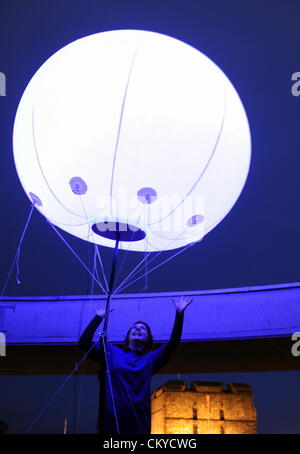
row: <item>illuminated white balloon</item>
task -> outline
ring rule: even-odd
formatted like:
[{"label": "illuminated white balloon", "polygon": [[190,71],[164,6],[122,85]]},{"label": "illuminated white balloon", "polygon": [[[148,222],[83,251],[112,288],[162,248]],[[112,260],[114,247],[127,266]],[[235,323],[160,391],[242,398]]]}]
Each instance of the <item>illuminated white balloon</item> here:
[{"label": "illuminated white balloon", "polygon": [[[247,177],[250,160],[250,134],[246,115],[238,95],[222,71],[199,51],[175,39],[157,33],[134,30],[121,30],[92,35],[78,40],[61,49],[45,62],[32,78],[25,91],[18,108],[14,128],[14,156],[18,174],[25,191],[41,213],[57,226],[78,237],[107,246],[114,246],[114,222],[125,231],[129,225],[130,231],[121,235],[120,248],[141,251],[150,251],[174,249],[199,240],[225,217],[239,197]],[[132,235],[134,228],[141,229]]]}]

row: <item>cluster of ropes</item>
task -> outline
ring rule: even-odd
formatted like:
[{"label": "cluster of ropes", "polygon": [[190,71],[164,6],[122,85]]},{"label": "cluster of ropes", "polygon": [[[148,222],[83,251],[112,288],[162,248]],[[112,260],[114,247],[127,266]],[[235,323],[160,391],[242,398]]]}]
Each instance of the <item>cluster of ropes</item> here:
[{"label": "cluster of ropes", "polygon": [[[115,286],[111,292],[110,291],[100,250],[97,244],[94,244],[93,258],[91,270],[55,226],[48,220],[49,224],[63,242],[90,276],[91,280],[90,291],[90,295],[87,294],[85,299],[82,303],[78,333],[78,339],[82,330],[82,323],[85,307],[89,297],[95,294],[95,285],[97,285],[102,293],[108,297],[109,295],[114,296],[120,293],[127,288],[142,279],[146,279],[143,289],[147,289],[148,285],[148,275],[175,257],[193,246],[196,243],[191,243],[168,257],[163,259],[158,263],[154,264],[164,251],[152,252],[144,251],[143,257],[139,262],[127,275],[124,279]],[[93,348],[95,344],[93,344],[89,351],[87,351],[61,385],[44,406],[36,417],[26,429],[24,433],[29,433],[72,377],[76,374],[75,379],[75,406],[73,428],[73,432],[77,433],[79,411],[82,388],[82,384],[76,373]],[[19,262],[22,244],[36,205],[32,205],[14,257],[2,289],[1,296],[3,296],[5,292],[14,268],[16,271],[16,279],[17,285],[21,283]],[[126,261],[128,250],[127,248],[120,265],[115,281],[118,282]],[[107,373],[108,383],[113,398],[113,392],[108,369]],[[88,238],[94,234],[89,227]],[[117,415],[115,411],[116,426],[118,427]],[[83,205],[82,206],[85,213]]]},{"label": "cluster of ropes", "polygon": [[[163,259],[158,263],[149,268],[163,253],[166,254],[166,251],[149,252],[145,250],[142,259],[114,289],[111,295],[117,295],[130,286],[144,278],[145,280],[144,290],[148,288],[147,279],[148,275],[194,245],[194,241],[173,253],[168,257]],[[93,284],[97,284],[103,294],[108,296],[109,289],[102,258],[98,245],[94,243],[94,248],[93,269],[91,270],[84,262],[69,243],[63,236],[51,221],[47,220],[52,228],[67,247],[90,276]],[[21,246],[23,241],[36,205],[32,205],[24,228],[13,260],[1,292],[2,297],[4,294],[15,266],[16,270],[16,283],[21,284],[19,262],[21,250]],[[127,249],[120,265],[116,278],[117,282],[124,267],[129,249]],[[95,235],[88,225],[88,239],[91,235]],[[170,244],[178,239],[178,237],[170,240]],[[150,254],[151,258],[149,259]]]}]

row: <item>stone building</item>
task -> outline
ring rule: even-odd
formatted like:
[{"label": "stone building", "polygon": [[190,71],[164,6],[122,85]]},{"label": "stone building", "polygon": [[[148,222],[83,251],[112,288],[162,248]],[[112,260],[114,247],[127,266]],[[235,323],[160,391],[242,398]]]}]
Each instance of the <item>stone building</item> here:
[{"label": "stone building", "polygon": [[226,390],[221,382],[191,382],[191,389],[187,389],[186,382],[182,381],[170,381],[152,393],[152,403],[151,407],[152,419],[152,423],[151,434],[253,434],[257,433],[257,429],[256,410],[254,406],[251,388],[247,384],[235,383],[229,384]]}]

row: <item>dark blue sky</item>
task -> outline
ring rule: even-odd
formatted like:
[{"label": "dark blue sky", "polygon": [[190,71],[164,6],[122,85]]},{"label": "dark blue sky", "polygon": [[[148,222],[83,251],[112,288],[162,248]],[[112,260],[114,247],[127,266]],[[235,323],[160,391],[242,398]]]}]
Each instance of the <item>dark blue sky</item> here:
[{"label": "dark blue sky", "polygon": [[[116,29],[132,28],[156,31],[179,39],[202,51],[223,70],[238,91],[247,113],[252,135],[252,160],[248,180],[240,198],[230,213],[204,240],[149,276],[148,291],[182,291],[282,283],[299,281],[299,176],[299,126],[300,98],[292,95],[292,74],[300,70],[300,36],[299,31],[300,5],[298,1],[267,0],[263,1],[215,0],[205,1],[139,0],[26,0],[2,0],[0,8],[0,71],[6,75],[7,95],[0,98],[0,186],[2,206],[0,284],[4,282],[30,209],[30,204],[22,188],[15,170],[12,151],[12,129],[18,102],[27,84],[40,65],[57,50],[76,39],[93,33]],[[84,294],[89,291],[89,278],[39,213],[35,213],[23,243],[20,263],[22,284],[17,286],[13,274],[5,295],[53,295]],[[273,374],[276,385],[272,386],[272,374],[268,373],[268,380],[258,374],[255,380],[257,389],[264,387],[265,392],[257,391],[257,404],[261,409],[259,415],[264,422],[264,430],[287,431],[287,422],[268,424],[274,413],[285,412],[288,404],[291,426],[300,428],[296,409],[300,402],[299,394],[295,385],[300,373],[293,373]],[[91,246],[66,234],[67,238],[85,261],[91,263]],[[127,268],[140,257],[136,252],[127,256]],[[136,292],[142,291],[143,281],[127,291]],[[280,399],[275,398],[277,383],[282,383]],[[111,251],[103,249],[104,260],[109,263]],[[264,399],[268,389],[274,390],[274,398]],[[252,382],[251,374],[243,374],[243,381]],[[242,381],[233,377],[226,381]],[[37,380],[36,376],[32,382],[32,390]]]}]

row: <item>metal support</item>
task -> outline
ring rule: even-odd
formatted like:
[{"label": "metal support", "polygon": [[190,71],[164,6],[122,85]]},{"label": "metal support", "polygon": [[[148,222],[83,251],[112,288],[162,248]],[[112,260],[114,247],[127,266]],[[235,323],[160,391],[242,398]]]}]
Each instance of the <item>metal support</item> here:
[{"label": "metal support", "polygon": [[[106,354],[107,332],[108,323],[110,312],[110,303],[113,290],[116,269],[119,249],[119,243],[121,234],[118,232],[116,232],[116,239],[111,269],[109,287],[109,291],[107,297],[104,320],[103,332],[100,333],[100,343],[102,340],[103,356],[103,361],[101,366],[100,375],[99,409],[98,427],[98,431],[100,435],[104,435],[105,410],[105,406],[106,382],[106,373],[109,373]],[[109,383],[111,391],[112,393],[111,383]],[[116,425],[118,428],[118,424],[116,420]]]}]

